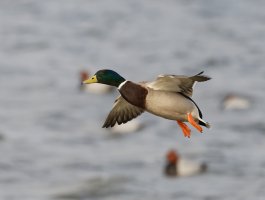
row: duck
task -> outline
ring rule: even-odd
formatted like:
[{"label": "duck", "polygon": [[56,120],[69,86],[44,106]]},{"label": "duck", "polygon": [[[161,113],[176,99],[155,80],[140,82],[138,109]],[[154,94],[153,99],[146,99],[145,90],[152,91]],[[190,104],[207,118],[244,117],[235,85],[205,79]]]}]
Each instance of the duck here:
[{"label": "duck", "polygon": [[210,77],[202,75],[203,71],[193,76],[177,75],[159,75],[154,81],[148,82],[146,81],[137,83],[127,80],[115,71],[108,69],[103,69],[98,71],[91,77],[83,82],[83,84],[88,84],[99,83],[113,86],[117,88],[120,94],[116,99],[113,106],[106,119],[103,125],[103,128],[113,127],[116,123],[119,125],[127,122],[139,116],[145,111],[157,116],[170,120],[176,121],[182,130],[184,136],[190,138],[191,134],[191,129],[184,123],[187,122],[200,132],[203,132],[202,126],[210,128],[210,124],[202,119],[202,113],[198,106],[192,98],[193,88],[195,82],[203,82],[211,79]]},{"label": "duck", "polygon": [[250,106],[250,102],[247,98],[240,95],[235,94],[231,93],[232,94],[227,94],[224,98],[222,102],[222,106],[224,110],[244,110],[249,108]]},{"label": "duck", "polygon": [[171,177],[175,177],[177,176],[181,177],[197,175],[202,173],[206,172],[208,167],[206,163],[198,163],[183,159],[176,150],[171,150],[167,153],[166,158],[166,164],[164,170],[164,174]]},{"label": "duck", "polygon": [[[83,91],[96,94],[104,94],[109,93],[113,91],[114,91],[114,89],[113,87],[108,85],[98,84],[88,85],[80,84],[80,90]],[[81,84],[84,80],[85,80],[89,78],[89,74],[88,71],[82,70],[79,74]]]}]

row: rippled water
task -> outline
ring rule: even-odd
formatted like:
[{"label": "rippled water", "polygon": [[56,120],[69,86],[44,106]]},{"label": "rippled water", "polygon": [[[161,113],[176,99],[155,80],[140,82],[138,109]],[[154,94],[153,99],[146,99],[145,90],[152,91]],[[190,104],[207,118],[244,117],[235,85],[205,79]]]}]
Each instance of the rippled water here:
[{"label": "rippled water", "polygon": [[[0,199],[24,200],[69,199],[204,199],[263,199],[265,195],[265,141],[264,104],[265,50],[264,1],[258,0],[248,1],[222,0],[171,0],[161,1],[141,0],[117,1],[83,0],[67,1],[0,0],[0,7],[0,152]],[[183,74],[192,75],[203,70],[213,78],[210,82],[198,84],[194,94],[194,99],[200,106],[207,121],[211,122],[212,128],[199,135],[194,129],[191,139],[185,139],[176,123],[155,117],[149,114],[144,114],[139,118],[148,126],[135,134],[129,134],[118,137],[112,137],[109,132],[101,127],[106,115],[109,111],[117,94],[97,95],[81,93],[78,89],[78,74],[81,69],[89,69],[92,73],[102,68],[112,68],[127,78],[134,81],[151,80],[161,73]],[[206,161],[209,165],[209,171],[204,175],[186,178],[170,179],[163,176],[164,155],[170,148],[176,148],[187,157],[199,161]],[[252,102],[250,109],[239,111],[225,111],[220,109],[221,100],[226,94],[233,92],[247,96]]]}]

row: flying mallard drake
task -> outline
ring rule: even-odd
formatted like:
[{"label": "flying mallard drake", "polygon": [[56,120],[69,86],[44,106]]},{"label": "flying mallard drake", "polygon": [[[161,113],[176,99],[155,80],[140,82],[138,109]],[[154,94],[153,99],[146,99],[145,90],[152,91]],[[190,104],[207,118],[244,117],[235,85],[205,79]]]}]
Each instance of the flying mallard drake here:
[{"label": "flying mallard drake", "polygon": [[188,122],[200,132],[202,132],[202,128],[200,125],[204,126],[208,128],[210,127],[209,123],[203,121],[201,112],[198,106],[191,98],[193,90],[193,86],[195,82],[204,82],[211,78],[203,75],[202,74],[203,72],[193,76],[173,75],[159,75],[155,81],[135,83],[127,80],[113,70],[105,69],[103,70],[99,70],[94,76],[82,82],[84,84],[99,83],[117,87],[121,95],[115,101],[114,105],[107,118],[103,126],[103,128],[113,127],[116,123],[120,124],[125,123],[135,118],[145,111],[164,118],[177,121],[182,130],[185,137],[190,137],[191,130],[189,128],[184,122]]}]

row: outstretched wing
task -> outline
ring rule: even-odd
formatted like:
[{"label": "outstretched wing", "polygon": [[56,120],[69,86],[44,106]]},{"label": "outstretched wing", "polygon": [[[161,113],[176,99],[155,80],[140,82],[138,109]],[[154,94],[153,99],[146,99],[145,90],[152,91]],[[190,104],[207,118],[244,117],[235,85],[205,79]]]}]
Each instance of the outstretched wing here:
[{"label": "outstretched wing", "polygon": [[199,82],[203,82],[208,80],[211,79],[210,77],[202,75],[203,71],[195,75],[190,77],[186,76],[178,75],[162,75],[158,76],[156,80],[152,82],[146,83],[146,86],[151,88],[155,90],[160,90],[174,92],[180,92],[187,96],[191,97],[193,92],[193,86],[196,81]]},{"label": "outstretched wing", "polygon": [[119,96],[115,101],[112,109],[108,115],[103,126],[103,128],[113,127],[117,122],[120,126],[120,124],[125,123],[135,118],[144,112],[144,109],[137,107],[129,103],[121,96]]}]

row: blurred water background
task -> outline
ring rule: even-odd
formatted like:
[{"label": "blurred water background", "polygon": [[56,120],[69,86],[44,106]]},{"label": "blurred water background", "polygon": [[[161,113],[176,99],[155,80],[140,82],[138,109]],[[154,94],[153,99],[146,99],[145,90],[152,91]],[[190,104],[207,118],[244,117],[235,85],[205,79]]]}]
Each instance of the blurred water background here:
[{"label": "blurred water background", "polygon": [[[146,0],[110,1],[96,0],[48,0],[44,1],[32,0],[0,0],[0,184],[0,199],[7,200],[99,199],[109,200],[160,199],[208,200],[215,199],[265,199],[265,125],[264,121],[265,57],[265,2],[261,0],[221,0]],[[203,111],[204,117],[213,127],[202,134],[193,129],[191,139],[184,138],[180,129],[176,123],[156,117],[146,113],[139,117],[142,123],[147,123],[146,128],[136,133],[113,137],[108,130],[101,128],[117,94],[96,95],[79,92],[78,71],[85,69],[94,73],[101,68],[112,68],[128,79],[133,81],[152,80],[159,74],[181,74],[192,75],[204,70],[206,74],[213,78],[210,82],[198,84],[193,97]],[[206,161],[210,170],[204,175],[185,178],[168,178],[162,175],[166,152],[172,148],[176,148],[185,156],[197,161]],[[221,110],[221,100],[228,93],[242,94],[251,100],[251,108],[234,112]]]}]

